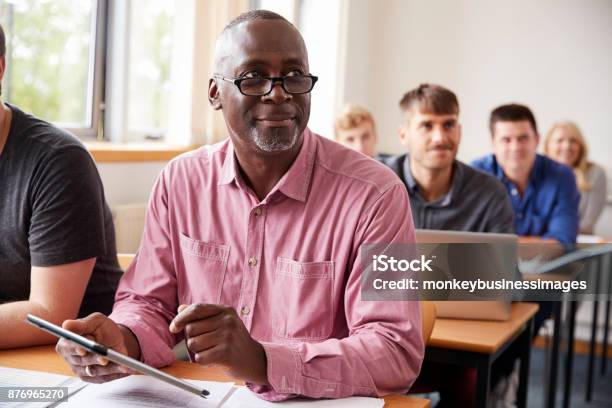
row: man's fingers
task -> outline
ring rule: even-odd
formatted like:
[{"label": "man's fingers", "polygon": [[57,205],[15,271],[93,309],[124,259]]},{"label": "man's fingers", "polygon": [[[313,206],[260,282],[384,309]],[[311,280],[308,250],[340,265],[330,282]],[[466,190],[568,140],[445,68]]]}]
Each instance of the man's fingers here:
[{"label": "man's fingers", "polygon": [[213,348],[218,345],[222,343],[221,333],[217,330],[212,332],[206,333],[196,336],[187,338],[186,343],[188,350],[195,354],[202,351]]},{"label": "man's fingers", "polygon": [[91,334],[98,328],[103,324],[107,317],[100,313],[93,313],[81,319],[67,320],[62,323],[62,328],[73,332],[79,334]]},{"label": "man's fingers", "polygon": [[56,345],[56,352],[64,357],[71,356],[79,356],[83,357],[89,354],[86,350],[65,339],[60,339]]},{"label": "man's fingers", "polygon": [[64,359],[71,365],[76,366],[80,366],[82,367],[92,365],[99,365],[99,357],[91,353],[83,357],[72,355],[64,356]]},{"label": "man's fingers", "polygon": [[222,345],[217,345],[213,347],[203,351],[198,352],[194,354],[195,362],[201,365],[218,364],[223,364],[226,362],[224,349]]},{"label": "man's fingers", "polygon": [[193,321],[185,325],[184,329],[186,337],[189,338],[197,336],[202,334],[207,333],[213,332],[218,329],[223,325],[225,319],[229,318],[229,315],[225,314],[219,314],[205,319]]},{"label": "man's fingers", "polygon": [[78,365],[71,365],[73,372],[81,378],[84,379],[95,377],[103,377],[111,375],[125,375],[130,374],[121,366],[117,364],[111,363],[106,366],[98,365],[100,364]]},{"label": "man's fingers", "polygon": [[172,333],[178,333],[183,330],[186,325],[192,321],[205,319],[216,315],[224,311],[226,307],[220,305],[210,304],[203,304],[199,303],[197,304],[193,304],[179,312],[170,324],[169,329]]}]

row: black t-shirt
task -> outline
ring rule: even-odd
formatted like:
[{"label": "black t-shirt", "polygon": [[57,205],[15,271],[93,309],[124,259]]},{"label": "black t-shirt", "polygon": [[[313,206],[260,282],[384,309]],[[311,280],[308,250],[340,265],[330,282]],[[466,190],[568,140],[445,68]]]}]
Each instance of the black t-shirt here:
[{"label": "black t-shirt", "polygon": [[107,314],[111,312],[115,291],[122,271],[117,263],[114,230],[111,213],[105,201],[102,184],[94,162],[84,146],[72,135],[44,121],[27,114],[14,106],[8,105],[12,111],[12,119],[7,141],[0,157],[0,303],[29,299],[31,266],[53,266],[76,262],[95,257],[96,261],[78,316],[84,316],[95,311]]}]

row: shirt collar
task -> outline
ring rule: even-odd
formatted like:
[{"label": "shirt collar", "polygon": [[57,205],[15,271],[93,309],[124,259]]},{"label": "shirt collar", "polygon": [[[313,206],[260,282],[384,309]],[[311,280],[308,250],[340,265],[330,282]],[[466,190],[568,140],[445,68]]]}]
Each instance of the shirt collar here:
[{"label": "shirt collar", "polygon": [[[543,158],[540,154],[536,154],[533,166],[530,173],[529,178],[528,188],[536,183],[541,178],[540,174],[542,171],[543,162]],[[498,163],[495,155],[492,155],[492,159],[493,163],[495,176],[502,182],[507,183],[514,185],[510,180],[505,174],[503,168]]]},{"label": "shirt collar", "polygon": [[305,202],[308,194],[316,155],[317,145],[315,136],[307,127],[303,134],[303,140],[301,148],[295,160],[289,169],[277,184],[273,191],[277,189],[285,195],[298,201]]},{"label": "shirt collar", "polygon": [[410,165],[410,156],[406,153],[405,158],[403,164],[403,169],[405,181],[408,187],[411,191],[416,191],[418,187],[418,186],[411,172]]},{"label": "shirt collar", "polygon": [[[456,192],[459,191],[463,180],[463,174],[464,172],[462,167],[458,165],[456,159],[453,163],[451,186],[448,192],[441,198],[433,202],[427,203],[430,205],[438,206],[442,207],[450,205]],[[410,167],[410,156],[407,154],[404,161],[403,167],[405,181],[411,193],[418,194],[418,185],[411,172]]]},{"label": "shirt collar", "polygon": [[226,153],[218,185],[224,185],[229,184],[234,181],[237,177],[238,172],[237,161],[234,152],[233,144],[230,139],[228,139]]},{"label": "shirt collar", "polygon": [[[299,201],[305,202],[309,188],[315,160],[317,146],[314,134],[307,127],[303,134],[303,141],[299,153],[290,168],[283,176],[269,194],[269,196],[277,190],[289,197]],[[235,180],[238,181],[239,176],[237,159],[234,152],[234,148],[231,140],[228,140],[227,149],[218,185],[224,185],[229,184]]]}]

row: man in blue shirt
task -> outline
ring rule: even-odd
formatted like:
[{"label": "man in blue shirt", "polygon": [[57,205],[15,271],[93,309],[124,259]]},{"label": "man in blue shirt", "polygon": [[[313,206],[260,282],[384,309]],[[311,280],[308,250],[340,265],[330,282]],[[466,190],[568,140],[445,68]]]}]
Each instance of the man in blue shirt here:
[{"label": "man in blue shirt", "polygon": [[[489,124],[492,137],[493,153],[472,162],[472,166],[495,176],[503,183],[509,195],[515,215],[515,233],[522,236],[521,243],[551,243],[557,245],[521,245],[521,255],[533,255],[526,252],[533,248],[537,252],[541,252],[545,249],[549,256],[553,256],[562,251],[561,245],[566,248],[576,242],[579,221],[578,206],[580,197],[572,169],[536,153],[539,139],[535,117],[528,107],[516,104],[501,105],[491,112]],[[494,383],[501,377],[508,377],[514,368],[514,362],[518,355],[517,347],[507,350],[495,363],[493,369]],[[545,320],[552,314],[553,302],[538,302],[540,307],[534,321],[534,335],[536,335]]]},{"label": "man in blue shirt", "polygon": [[579,217],[578,213],[579,195],[573,171],[568,167],[536,153],[539,140],[535,118],[529,107],[516,104],[511,104],[498,107],[492,111],[489,124],[492,137],[493,153],[472,162],[472,166],[496,176],[505,186],[509,195],[515,215],[515,231],[518,235],[530,237],[539,237],[538,241],[557,242],[566,245],[574,243],[577,237]]}]

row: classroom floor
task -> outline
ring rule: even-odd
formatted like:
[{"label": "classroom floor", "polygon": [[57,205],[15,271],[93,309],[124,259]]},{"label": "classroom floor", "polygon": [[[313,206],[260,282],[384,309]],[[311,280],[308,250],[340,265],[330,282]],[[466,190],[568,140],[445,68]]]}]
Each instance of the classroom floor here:
[{"label": "classroom floor", "polygon": [[[606,376],[602,377],[599,373],[600,369],[600,360],[596,359],[593,392],[593,400],[589,403],[585,403],[585,396],[587,373],[588,355],[580,355],[576,354],[574,358],[574,362],[572,386],[571,408],[589,408],[612,407],[612,359],[608,358],[607,371]],[[544,395],[544,376],[546,360],[545,351],[539,348],[533,348],[531,356],[531,365],[529,381],[528,398],[528,407],[543,407]],[[563,371],[564,359],[562,356],[560,360],[560,368],[557,386],[557,397],[556,406],[561,407],[563,395]]]}]

